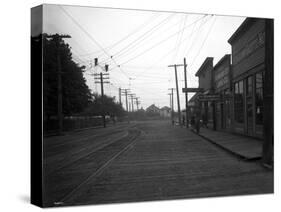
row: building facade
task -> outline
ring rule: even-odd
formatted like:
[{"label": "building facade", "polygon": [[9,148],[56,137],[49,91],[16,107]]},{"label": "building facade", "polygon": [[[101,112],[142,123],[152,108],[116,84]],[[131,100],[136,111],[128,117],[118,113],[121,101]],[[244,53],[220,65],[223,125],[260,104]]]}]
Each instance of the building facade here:
[{"label": "building facade", "polygon": [[263,138],[264,116],[264,97],[263,93],[264,87],[265,63],[265,19],[247,18],[236,31],[228,41],[231,45],[232,49],[232,65],[233,107],[234,120],[233,125],[233,130],[236,132],[251,136]]},{"label": "building facade", "polygon": [[213,57],[207,57],[198,70],[195,75],[196,76],[198,77],[199,84],[199,88],[203,89],[203,92],[195,94],[195,95],[193,99],[198,108],[196,109],[200,110],[201,116],[201,118],[205,125],[206,125],[211,128],[213,128],[214,123],[213,119],[214,109],[213,111],[214,104],[210,101],[200,101],[200,96],[205,95],[212,94],[214,89],[213,88]]},{"label": "building facade", "polygon": [[232,122],[232,80],[231,75],[232,77],[231,68],[231,57],[228,53],[220,59],[218,63],[214,66],[212,74],[213,74],[213,86],[214,90],[213,92],[218,95],[219,95],[219,99],[218,100],[214,102],[215,106],[216,122],[216,129],[222,129],[231,130]]},{"label": "building facade", "polygon": [[245,20],[229,39],[228,41],[231,46],[231,55],[225,55],[211,70],[207,71],[211,66],[211,62],[210,57],[206,59],[196,74],[199,78],[199,87],[204,88],[203,97],[212,94],[215,96],[212,102],[216,106],[210,105],[210,100],[206,104],[206,99],[200,103],[200,96],[198,93],[191,98],[190,103],[205,109],[201,110],[201,115],[206,114],[206,106],[208,106],[208,114],[211,107],[213,111],[213,115],[214,130],[225,130],[249,136],[263,139],[263,162],[266,164],[272,164],[273,158],[274,123],[273,113],[274,109],[273,100],[274,92],[273,85],[274,81],[273,62],[274,55],[273,48],[274,31],[273,26],[273,19],[247,18]]}]

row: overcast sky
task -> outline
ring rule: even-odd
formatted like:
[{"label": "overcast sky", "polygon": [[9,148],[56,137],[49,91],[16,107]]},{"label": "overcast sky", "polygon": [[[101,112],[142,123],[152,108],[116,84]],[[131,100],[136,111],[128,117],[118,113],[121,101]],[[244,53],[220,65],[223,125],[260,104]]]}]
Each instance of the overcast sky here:
[{"label": "overcast sky", "polygon": [[[110,84],[106,84],[104,90],[107,95],[114,96],[118,99],[118,88],[128,88],[140,98],[141,105],[144,109],[152,104],[160,107],[169,106],[168,88],[175,88],[175,76],[173,68],[167,68],[172,64],[182,64],[185,56],[187,61],[187,79],[188,87],[198,87],[198,80],[195,74],[206,57],[214,57],[214,65],[223,55],[231,53],[231,47],[227,41],[243,21],[244,17],[223,16],[203,14],[177,13],[131,10],[70,6],[44,5],[43,28],[43,33],[51,33],[67,34],[72,37],[64,40],[71,46],[74,60],[78,63],[87,67],[87,71],[84,75],[91,90],[95,92],[100,92],[100,84],[95,85],[92,73],[99,73],[102,68],[93,66],[94,58],[98,58],[101,66],[109,63]],[[181,91],[184,86],[184,74],[183,67],[178,67],[178,73],[181,109],[184,109],[184,95]],[[177,108],[175,95],[174,108]],[[188,94],[190,98],[194,94]],[[126,100],[122,96],[122,101]]]}]

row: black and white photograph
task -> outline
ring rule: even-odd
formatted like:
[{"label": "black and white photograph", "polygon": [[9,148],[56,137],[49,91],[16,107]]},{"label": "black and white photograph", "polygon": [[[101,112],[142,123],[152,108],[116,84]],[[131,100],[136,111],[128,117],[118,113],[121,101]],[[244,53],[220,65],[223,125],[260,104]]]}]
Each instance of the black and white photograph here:
[{"label": "black and white photograph", "polygon": [[31,8],[31,185],[31,203],[41,207],[57,207],[98,204],[139,202],[182,199],[269,194],[274,194],[274,18],[150,10],[44,4]]}]

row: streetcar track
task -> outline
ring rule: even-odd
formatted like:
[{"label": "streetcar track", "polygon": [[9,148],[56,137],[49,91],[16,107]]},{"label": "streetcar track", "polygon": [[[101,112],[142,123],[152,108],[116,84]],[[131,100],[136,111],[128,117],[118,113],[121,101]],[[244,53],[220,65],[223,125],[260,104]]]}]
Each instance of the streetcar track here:
[{"label": "streetcar track", "polygon": [[[92,154],[97,153],[95,152],[100,151],[110,145],[128,136],[128,132],[126,132],[126,134],[116,139],[111,141],[111,142],[103,144],[103,145],[97,147],[93,147],[93,150],[83,155],[75,160],[63,165],[62,166],[57,168],[58,169],[55,169],[46,175],[47,178],[55,172],[61,171],[63,169],[72,164],[77,162],[82,159],[87,157]],[[109,138],[106,140],[110,140],[113,138]]]},{"label": "streetcar track", "polygon": [[63,205],[68,199],[72,197],[73,193],[74,194],[87,183],[93,178],[96,177],[104,171],[115,159],[128,150],[132,148],[137,141],[137,138],[141,135],[142,131],[137,131],[138,133],[132,138],[130,143],[127,145],[121,150],[112,157],[100,167],[92,174],[90,175],[83,181],[70,192],[63,197],[60,201],[53,203],[56,205]]}]

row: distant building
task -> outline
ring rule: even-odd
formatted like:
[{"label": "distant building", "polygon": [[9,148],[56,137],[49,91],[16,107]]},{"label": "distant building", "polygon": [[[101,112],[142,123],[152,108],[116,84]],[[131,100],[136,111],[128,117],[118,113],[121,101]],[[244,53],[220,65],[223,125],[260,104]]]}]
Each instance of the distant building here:
[{"label": "distant building", "polygon": [[160,116],[164,118],[170,118],[171,116],[171,108],[170,108],[166,106],[165,106],[161,108],[160,111]]},{"label": "distant building", "polygon": [[154,105],[156,104],[153,104],[147,108],[146,111],[148,113],[160,114],[160,109],[156,106]]},{"label": "distant building", "polygon": [[199,88],[203,88],[204,90],[204,92],[210,92],[210,91],[212,87],[212,79],[213,61],[213,57],[207,57],[199,69],[196,73],[195,76],[196,76],[200,79],[198,79],[199,83]]},{"label": "distant building", "polygon": [[203,89],[203,91],[197,93],[193,96],[189,102],[189,104],[193,105],[193,106],[190,110],[190,117],[194,116],[196,112],[200,111],[201,117],[201,118],[209,127],[213,127],[213,106],[211,101],[200,101],[200,97],[207,95],[212,94],[214,90],[213,87],[213,57],[207,57],[202,64],[198,70],[195,75],[196,76],[198,77],[199,85],[198,87]]}]

